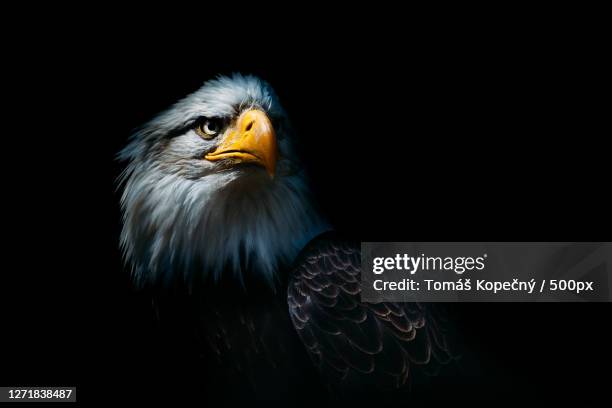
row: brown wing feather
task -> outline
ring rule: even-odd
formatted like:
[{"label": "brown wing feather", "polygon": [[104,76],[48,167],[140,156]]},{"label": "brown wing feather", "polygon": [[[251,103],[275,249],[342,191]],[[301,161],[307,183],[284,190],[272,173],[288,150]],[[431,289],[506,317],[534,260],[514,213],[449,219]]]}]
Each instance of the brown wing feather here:
[{"label": "brown wing feather", "polygon": [[311,242],[298,258],[290,279],[288,291],[289,312],[294,325],[315,364],[333,388],[347,389],[400,388],[406,384],[413,367],[429,368],[451,360],[443,331],[430,305],[415,303],[363,303],[360,299],[360,248],[358,244],[340,240],[331,234],[324,234]]}]

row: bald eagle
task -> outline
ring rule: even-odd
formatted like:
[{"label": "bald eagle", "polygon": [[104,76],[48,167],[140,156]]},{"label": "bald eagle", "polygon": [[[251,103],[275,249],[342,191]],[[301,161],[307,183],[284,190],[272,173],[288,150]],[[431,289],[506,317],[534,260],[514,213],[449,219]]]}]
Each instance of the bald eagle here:
[{"label": "bald eagle", "polygon": [[360,249],[358,243],[344,240],[334,233],[314,203],[308,181],[296,149],[296,137],[289,120],[270,84],[256,77],[237,74],[215,78],[138,129],[118,157],[127,163],[121,178],[123,189],[121,204],[123,225],[119,243],[137,286],[151,288],[160,319],[187,319],[200,348],[203,369],[214,373],[214,385],[232,384],[231,389],[259,398],[295,392],[305,380],[318,383],[334,395],[354,395],[372,391],[405,389],[413,373],[424,372],[450,359],[443,326],[428,306],[414,303],[363,303],[360,299]]}]

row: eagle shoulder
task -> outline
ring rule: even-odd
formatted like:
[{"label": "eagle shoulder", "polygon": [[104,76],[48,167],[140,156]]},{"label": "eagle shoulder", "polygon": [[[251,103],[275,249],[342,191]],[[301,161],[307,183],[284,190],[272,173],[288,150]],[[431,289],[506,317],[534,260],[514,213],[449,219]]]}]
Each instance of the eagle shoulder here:
[{"label": "eagle shoulder", "polygon": [[398,389],[406,385],[413,369],[420,366],[425,373],[451,359],[443,326],[433,312],[431,305],[415,303],[367,303],[361,301],[361,282],[360,277],[361,253],[359,243],[344,240],[334,233],[325,233],[312,240],[304,249],[296,261],[289,280],[288,293],[289,314],[296,329],[313,362],[331,388],[340,391]]}]

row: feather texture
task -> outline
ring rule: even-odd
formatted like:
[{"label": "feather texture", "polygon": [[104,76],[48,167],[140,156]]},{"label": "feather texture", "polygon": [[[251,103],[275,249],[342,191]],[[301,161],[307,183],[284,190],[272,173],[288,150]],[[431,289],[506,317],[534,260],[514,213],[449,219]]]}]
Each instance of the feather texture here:
[{"label": "feather texture", "polygon": [[358,245],[342,241],[329,232],[320,236],[311,242],[302,252],[291,275],[288,290],[288,302],[291,319],[316,366],[332,387],[341,390],[352,390],[397,389],[406,385],[412,368],[420,366],[432,367],[450,361],[450,354],[443,331],[429,305],[414,303],[365,303],[360,301],[360,249]]}]

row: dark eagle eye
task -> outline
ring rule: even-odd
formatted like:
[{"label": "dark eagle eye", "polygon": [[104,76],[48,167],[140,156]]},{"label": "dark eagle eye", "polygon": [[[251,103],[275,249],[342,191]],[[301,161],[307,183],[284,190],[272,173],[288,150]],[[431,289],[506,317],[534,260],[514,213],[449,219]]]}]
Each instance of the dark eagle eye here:
[{"label": "dark eagle eye", "polygon": [[217,136],[221,129],[221,123],[219,120],[210,118],[205,118],[197,124],[195,129],[198,134],[205,139],[210,140]]}]

